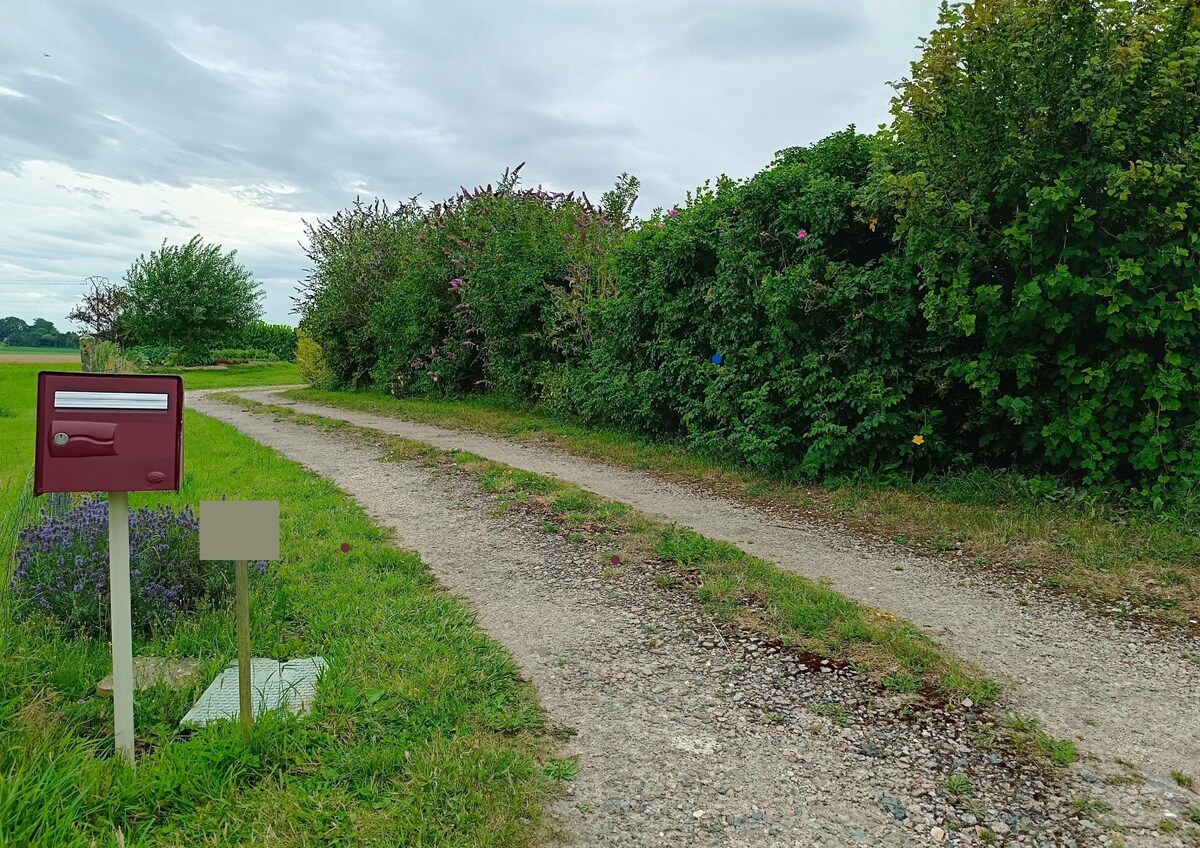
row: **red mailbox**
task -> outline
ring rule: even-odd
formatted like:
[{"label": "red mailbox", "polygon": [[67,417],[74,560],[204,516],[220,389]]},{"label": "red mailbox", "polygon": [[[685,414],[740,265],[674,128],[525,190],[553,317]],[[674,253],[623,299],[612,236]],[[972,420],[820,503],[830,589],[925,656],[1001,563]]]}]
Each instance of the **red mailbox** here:
[{"label": "red mailbox", "polygon": [[172,375],[117,375],[62,372],[40,372],[38,379],[38,397],[34,493],[77,492],[179,491],[182,475],[183,378]]}]

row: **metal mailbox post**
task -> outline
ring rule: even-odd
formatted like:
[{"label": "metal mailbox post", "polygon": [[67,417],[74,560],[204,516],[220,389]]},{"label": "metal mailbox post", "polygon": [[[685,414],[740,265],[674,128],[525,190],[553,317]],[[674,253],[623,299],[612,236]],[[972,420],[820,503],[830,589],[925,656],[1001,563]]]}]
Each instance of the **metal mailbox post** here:
[{"label": "metal mailbox post", "polygon": [[34,485],[35,492],[108,492],[114,717],[116,748],[132,763],[134,759],[133,685],[129,560],[128,491],[179,491],[182,477],[183,378],[171,375],[113,375],[67,372],[40,372],[38,378],[37,428]]}]

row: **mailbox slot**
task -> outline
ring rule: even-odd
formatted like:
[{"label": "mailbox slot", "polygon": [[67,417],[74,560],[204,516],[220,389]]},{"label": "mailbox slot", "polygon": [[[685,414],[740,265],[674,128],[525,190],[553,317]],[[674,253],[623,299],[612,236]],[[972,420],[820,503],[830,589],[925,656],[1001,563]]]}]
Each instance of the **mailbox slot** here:
[{"label": "mailbox slot", "polygon": [[63,391],[55,390],[54,395],[54,409],[109,409],[132,410],[168,410],[169,395],[165,393],[134,392],[84,391]]}]

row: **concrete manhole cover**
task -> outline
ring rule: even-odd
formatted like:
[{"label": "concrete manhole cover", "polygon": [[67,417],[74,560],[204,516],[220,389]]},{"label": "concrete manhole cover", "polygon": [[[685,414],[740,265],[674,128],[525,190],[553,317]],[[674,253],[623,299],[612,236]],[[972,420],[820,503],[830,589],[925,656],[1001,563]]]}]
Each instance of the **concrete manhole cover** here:
[{"label": "concrete manhole cover", "polygon": [[[307,712],[314,697],[317,681],[329,664],[321,657],[308,657],[281,662],[271,659],[251,658],[251,692],[252,714],[256,716],[273,709],[284,708],[297,713]],[[180,727],[202,727],[211,721],[239,718],[239,672],[235,659],[208,687],[194,706],[181,720]]]}]

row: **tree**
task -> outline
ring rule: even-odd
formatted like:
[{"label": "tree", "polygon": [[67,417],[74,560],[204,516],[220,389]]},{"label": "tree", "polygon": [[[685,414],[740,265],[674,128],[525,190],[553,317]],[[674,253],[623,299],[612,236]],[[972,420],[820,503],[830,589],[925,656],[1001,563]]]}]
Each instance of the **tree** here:
[{"label": "tree", "polygon": [[126,273],[129,327],[138,344],[161,344],[175,346],[186,356],[201,353],[237,338],[251,321],[261,317],[261,287],[246,268],[236,261],[236,251],[223,252],[220,245],[206,244],[198,234],[184,245],[168,245],[165,241],[159,250],[138,258]]},{"label": "tree", "polygon": [[104,276],[90,276],[84,282],[84,286],[90,286],[90,290],[86,291],[80,301],[68,315],[68,319],[82,325],[92,335],[99,339],[122,345],[130,343],[130,332],[126,313],[128,306],[128,293],[121,285],[112,283]]},{"label": "tree", "polygon": [[53,323],[43,318],[36,318],[31,325],[16,317],[10,316],[0,320],[0,345],[15,347],[23,346],[72,348],[78,346],[78,335],[72,332],[59,333]]}]

